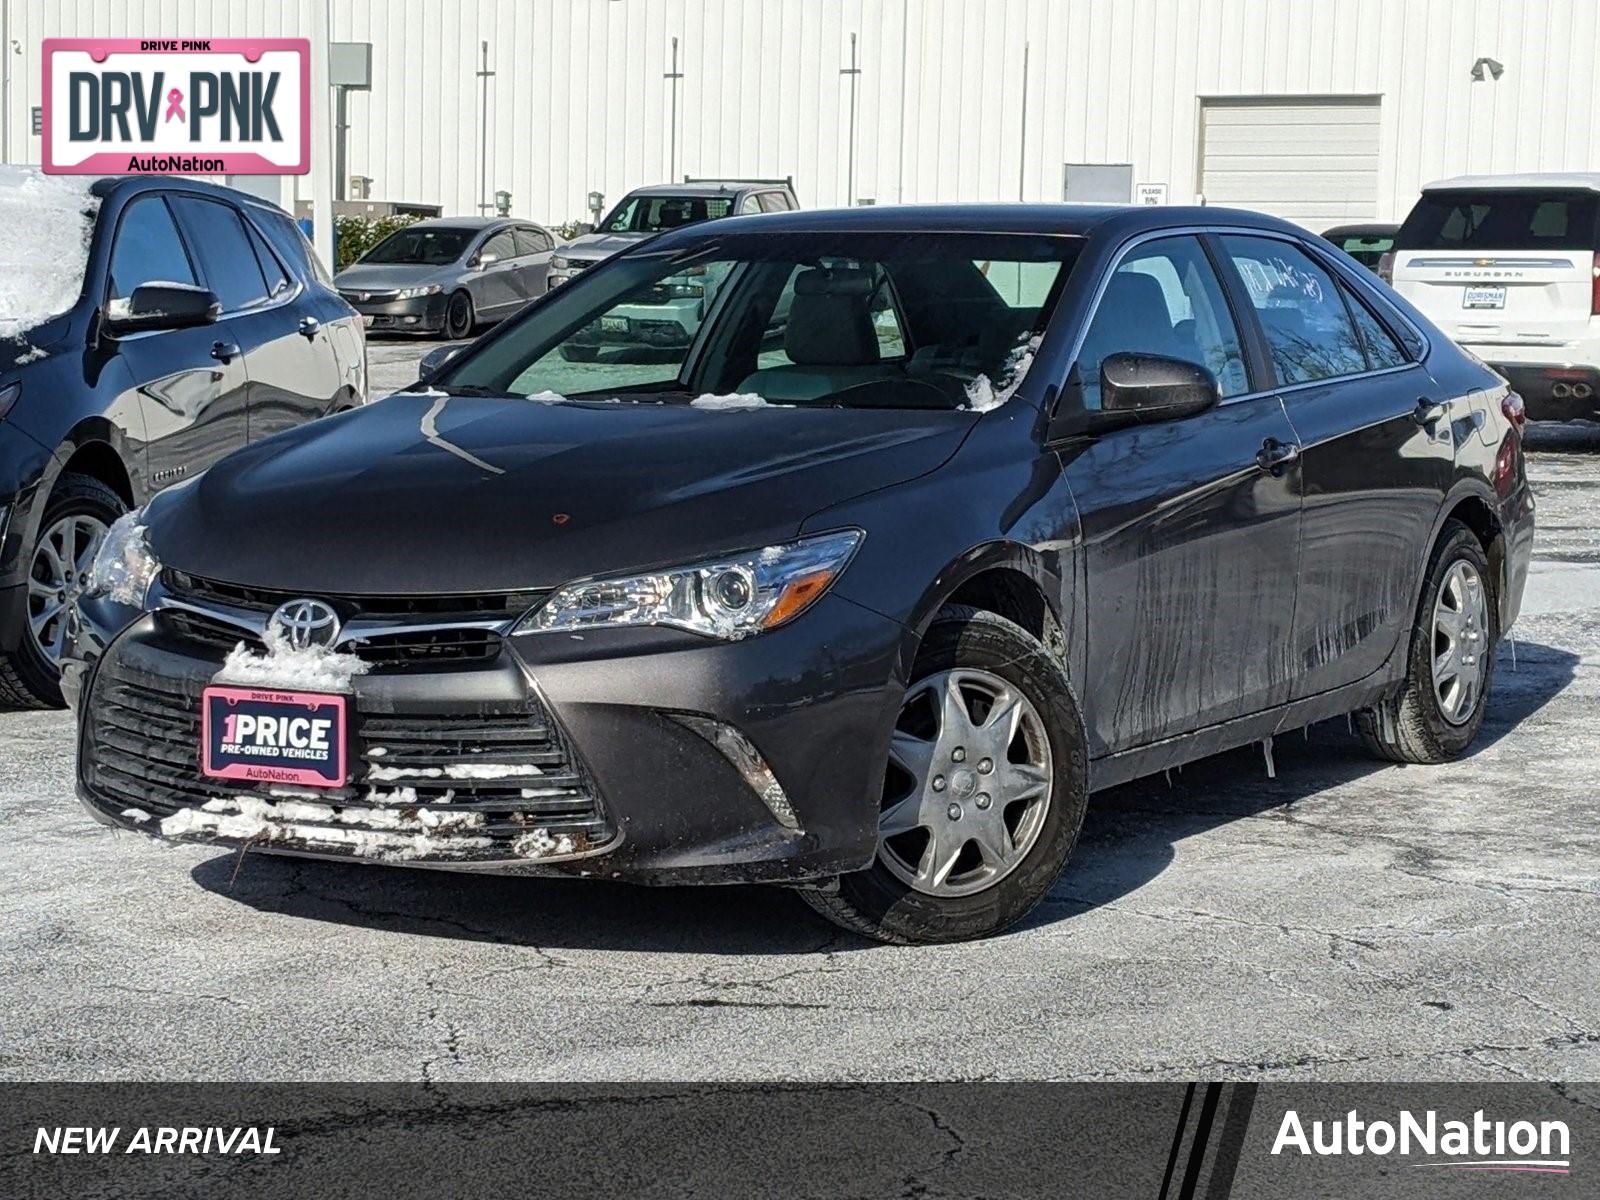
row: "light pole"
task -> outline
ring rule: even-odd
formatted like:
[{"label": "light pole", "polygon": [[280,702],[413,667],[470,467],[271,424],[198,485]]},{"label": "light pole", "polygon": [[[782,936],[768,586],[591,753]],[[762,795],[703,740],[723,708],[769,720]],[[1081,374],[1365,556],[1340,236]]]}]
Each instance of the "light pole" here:
[{"label": "light pole", "polygon": [[478,207],[481,213],[487,213],[493,206],[490,200],[487,185],[488,101],[489,83],[496,73],[488,67],[488,41],[481,41],[482,64],[476,75],[480,79],[482,92],[481,105],[480,174],[480,200]]},{"label": "light pole", "polygon": [[849,78],[850,90],[846,206],[854,206],[856,202],[854,182],[856,155],[857,117],[857,94],[858,82],[861,72],[857,60],[857,35],[853,32],[850,36],[850,65],[841,69],[840,74]]},{"label": "light pole", "polygon": [[679,70],[678,59],[679,40],[675,35],[671,40],[671,69],[662,76],[671,83],[670,125],[669,132],[669,168],[668,179],[675,181],[677,177],[678,109],[678,91],[679,81],[684,78],[683,72]]}]

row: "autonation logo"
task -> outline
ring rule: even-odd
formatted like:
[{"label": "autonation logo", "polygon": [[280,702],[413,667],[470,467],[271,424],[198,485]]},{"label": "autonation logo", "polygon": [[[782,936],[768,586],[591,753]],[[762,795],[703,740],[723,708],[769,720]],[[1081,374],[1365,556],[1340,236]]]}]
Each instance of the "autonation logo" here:
[{"label": "autonation logo", "polygon": [[1366,1155],[1426,1158],[1406,1165],[1488,1172],[1518,1172],[1565,1175],[1570,1171],[1569,1129],[1563,1121],[1490,1120],[1481,1109],[1468,1120],[1443,1120],[1431,1109],[1419,1116],[1408,1110],[1400,1110],[1393,1120],[1364,1120],[1356,1109],[1334,1121],[1312,1120],[1307,1127],[1296,1110],[1285,1111],[1272,1151],[1273,1156],[1295,1151],[1304,1156],[1330,1157]]}]

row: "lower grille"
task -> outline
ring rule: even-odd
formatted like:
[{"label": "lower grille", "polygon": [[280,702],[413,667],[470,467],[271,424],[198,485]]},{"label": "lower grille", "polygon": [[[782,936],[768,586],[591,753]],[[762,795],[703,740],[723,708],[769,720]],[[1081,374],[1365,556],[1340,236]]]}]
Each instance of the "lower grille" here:
[{"label": "lower grille", "polygon": [[[584,852],[609,842],[614,833],[593,790],[553,723],[533,705],[466,715],[393,715],[365,712],[358,697],[352,712],[352,783],[342,789],[292,794],[260,784],[208,779],[200,775],[200,684],[120,676],[112,660],[103,663],[84,711],[80,773],[97,802],[115,816],[132,807],[164,819],[185,810],[252,812],[270,818],[314,806],[346,840],[346,853],[363,853],[349,838],[365,830],[428,831],[430,851],[402,857],[489,860]],[[339,854],[341,845],[323,846],[311,839],[304,848]],[[270,837],[295,847],[295,837]]]}]

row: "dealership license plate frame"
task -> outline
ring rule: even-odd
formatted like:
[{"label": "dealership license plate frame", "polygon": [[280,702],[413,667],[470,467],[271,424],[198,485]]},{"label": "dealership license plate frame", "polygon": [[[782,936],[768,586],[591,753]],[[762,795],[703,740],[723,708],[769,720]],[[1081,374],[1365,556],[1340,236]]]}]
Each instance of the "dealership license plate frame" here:
[{"label": "dealership license plate frame", "polygon": [[1507,288],[1503,285],[1464,285],[1462,296],[1462,308],[1470,310],[1503,310],[1505,306]]},{"label": "dealership license plate frame", "polygon": [[[350,753],[349,695],[336,693],[302,692],[276,688],[208,685],[201,694],[201,775],[209,779],[263,783],[334,791],[346,785]],[[275,761],[264,755],[252,762],[239,755],[220,752],[214,747],[215,713],[243,704],[282,716],[331,712],[333,721],[327,770]]]},{"label": "dealership license plate frame", "polygon": [[600,321],[600,329],[602,333],[611,334],[627,334],[631,332],[631,323],[628,317],[612,316],[601,316]]}]

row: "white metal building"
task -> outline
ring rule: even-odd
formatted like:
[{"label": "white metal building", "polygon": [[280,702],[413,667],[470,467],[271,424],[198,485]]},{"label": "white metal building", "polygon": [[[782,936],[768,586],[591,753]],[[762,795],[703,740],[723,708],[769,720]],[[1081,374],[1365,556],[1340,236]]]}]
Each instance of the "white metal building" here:
[{"label": "white metal building", "polygon": [[[372,197],[442,204],[447,212],[474,213],[487,191],[509,190],[514,212],[553,222],[584,217],[590,190],[614,200],[631,187],[680,175],[791,176],[805,205],[1028,199],[1116,196],[1260,206],[1316,227],[1347,219],[1398,219],[1425,180],[1466,172],[1600,169],[1600,0],[3,0],[5,152],[10,161],[39,161],[29,110],[40,102],[39,41],[46,36],[310,36],[313,4],[329,3],[334,40],[372,43],[372,90],[351,94],[347,172],[372,179]],[[478,76],[484,41],[492,77]],[[487,87],[487,156],[480,154]]]}]

